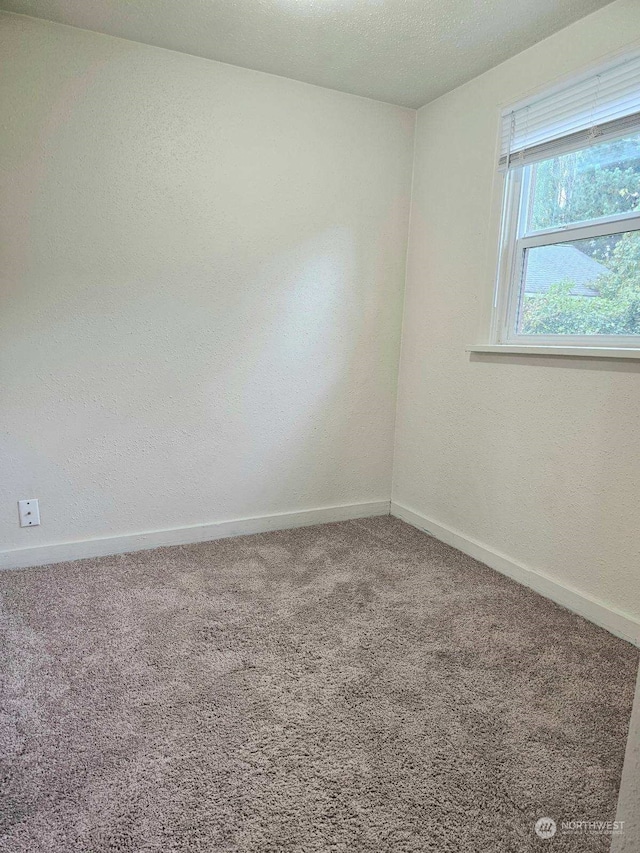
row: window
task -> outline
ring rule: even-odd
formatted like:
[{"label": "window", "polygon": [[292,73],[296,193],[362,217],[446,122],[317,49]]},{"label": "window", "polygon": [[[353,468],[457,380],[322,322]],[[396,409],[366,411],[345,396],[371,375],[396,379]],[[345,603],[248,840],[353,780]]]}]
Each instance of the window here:
[{"label": "window", "polygon": [[505,173],[505,192],[498,285],[496,292],[493,341],[501,344],[602,346],[640,348],[640,57],[634,57],[503,114],[500,167]]}]

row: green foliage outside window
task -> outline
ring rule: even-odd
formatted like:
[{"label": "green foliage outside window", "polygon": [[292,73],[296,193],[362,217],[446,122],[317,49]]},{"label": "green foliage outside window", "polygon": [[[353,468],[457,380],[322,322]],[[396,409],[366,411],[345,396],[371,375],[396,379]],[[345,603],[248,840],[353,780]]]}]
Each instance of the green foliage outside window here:
[{"label": "green foliage outside window", "polygon": [[[545,293],[525,294],[521,308],[519,328],[522,334],[640,334],[640,231],[626,233],[567,243],[595,260],[608,270],[594,282],[594,296],[571,295],[576,283],[568,279],[551,285]],[[640,136],[629,139],[616,141],[542,162],[534,168],[529,227],[536,230],[582,222],[610,215],[640,210]]]}]

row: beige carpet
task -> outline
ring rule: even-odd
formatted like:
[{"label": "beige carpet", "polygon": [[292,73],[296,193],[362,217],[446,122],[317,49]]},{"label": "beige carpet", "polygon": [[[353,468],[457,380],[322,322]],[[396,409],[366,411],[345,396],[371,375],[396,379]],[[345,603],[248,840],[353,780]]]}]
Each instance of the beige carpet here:
[{"label": "beige carpet", "polygon": [[613,820],[638,656],[631,646],[395,519],[385,517],[0,573],[2,650],[0,850],[4,853],[105,853],[109,851],[254,851],[264,853],[328,851],[506,853],[609,850],[609,836],[580,833],[541,841],[532,830],[537,817],[550,816],[557,820]]}]

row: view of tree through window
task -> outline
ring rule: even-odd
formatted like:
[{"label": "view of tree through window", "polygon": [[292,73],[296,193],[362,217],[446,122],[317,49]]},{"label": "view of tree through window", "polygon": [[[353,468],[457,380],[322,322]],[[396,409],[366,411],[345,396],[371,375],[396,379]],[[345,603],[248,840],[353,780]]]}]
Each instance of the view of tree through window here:
[{"label": "view of tree through window", "polygon": [[[600,235],[589,239],[575,239],[525,249],[518,329],[519,334],[640,335],[640,231],[627,230],[622,233]],[[524,231],[528,234],[545,229],[579,225],[596,222],[603,217],[640,211],[640,133],[628,138],[599,144],[587,149],[553,158],[530,166],[528,202]]]}]

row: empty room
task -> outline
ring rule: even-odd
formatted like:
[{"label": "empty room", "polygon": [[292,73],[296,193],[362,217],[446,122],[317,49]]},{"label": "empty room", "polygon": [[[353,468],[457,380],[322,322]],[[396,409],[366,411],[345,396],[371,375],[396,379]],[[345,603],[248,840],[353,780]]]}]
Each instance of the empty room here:
[{"label": "empty room", "polygon": [[0,853],[598,853],[640,853],[640,130],[640,1],[619,0],[0,0]]}]

